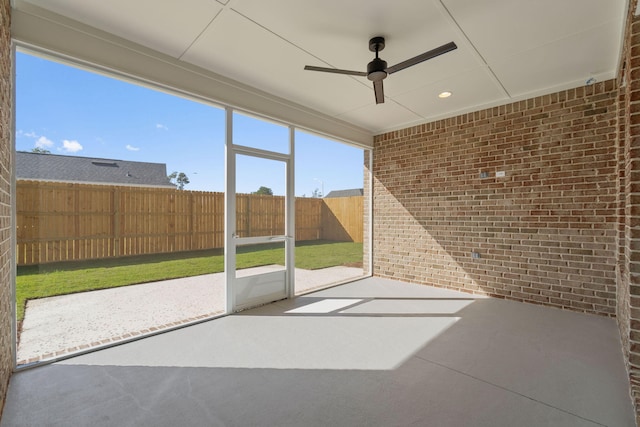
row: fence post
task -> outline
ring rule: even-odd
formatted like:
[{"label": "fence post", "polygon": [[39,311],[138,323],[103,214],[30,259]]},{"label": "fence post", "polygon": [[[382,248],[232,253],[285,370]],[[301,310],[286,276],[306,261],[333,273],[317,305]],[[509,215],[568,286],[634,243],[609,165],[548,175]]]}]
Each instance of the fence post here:
[{"label": "fence post", "polygon": [[194,243],[196,239],[195,236],[196,232],[195,231],[195,225],[196,221],[195,214],[195,209],[194,192],[189,192],[188,195],[189,199],[189,203],[190,215],[189,215],[191,223],[189,224],[190,236],[189,249],[194,251]]},{"label": "fence post", "polygon": [[119,213],[120,197],[118,187],[113,187],[112,194],[113,192],[113,234],[113,257],[119,257],[121,253],[120,224],[120,217]]},{"label": "fence post", "polygon": [[245,214],[246,222],[246,236],[249,237],[253,237],[252,230],[252,215],[251,210],[252,206],[252,195],[248,195],[246,198],[247,203],[246,204],[246,210]]}]

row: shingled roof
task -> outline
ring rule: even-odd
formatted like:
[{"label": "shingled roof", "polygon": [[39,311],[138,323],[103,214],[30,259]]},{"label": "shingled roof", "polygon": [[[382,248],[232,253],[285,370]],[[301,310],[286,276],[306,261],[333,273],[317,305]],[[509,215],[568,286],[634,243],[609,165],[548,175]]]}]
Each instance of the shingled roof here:
[{"label": "shingled roof", "polygon": [[334,190],[326,194],[325,198],[350,197],[355,196],[363,196],[363,191],[362,187],[357,189]]},{"label": "shingled roof", "polygon": [[16,179],[67,182],[80,182],[84,183],[166,187],[176,187],[167,179],[166,164],[83,157],[25,152],[16,152]]}]

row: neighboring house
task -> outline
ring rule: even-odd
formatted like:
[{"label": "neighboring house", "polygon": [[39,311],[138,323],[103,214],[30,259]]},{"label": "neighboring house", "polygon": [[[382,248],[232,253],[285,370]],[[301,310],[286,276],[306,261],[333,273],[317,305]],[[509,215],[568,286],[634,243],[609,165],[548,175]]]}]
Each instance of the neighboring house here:
[{"label": "neighboring house", "polygon": [[136,186],[176,188],[167,177],[166,164],[83,157],[25,152],[17,151],[16,156],[16,180],[31,180],[65,182],[74,182],[92,184],[106,184]]},{"label": "neighboring house", "polygon": [[362,187],[357,189],[354,189],[336,190],[330,192],[323,198],[333,198],[344,197],[363,196],[364,194]]}]

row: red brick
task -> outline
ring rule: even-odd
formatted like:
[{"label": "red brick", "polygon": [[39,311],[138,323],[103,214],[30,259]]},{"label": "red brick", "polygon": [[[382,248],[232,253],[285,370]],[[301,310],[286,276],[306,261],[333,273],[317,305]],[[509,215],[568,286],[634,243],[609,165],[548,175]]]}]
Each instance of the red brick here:
[{"label": "red brick", "polygon": [[[3,207],[0,211],[0,413],[1,415],[10,376],[13,370],[12,342],[13,338],[11,325],[13,321],[11,317],[13,300],[11,286],[11,270],[12,261],[9,255],[10,251],[10,241],[7,237],[11,234],[10,223],[11,213],[9,209]],[[13,167],[9,163],[12,151],[11,137],[10,132],[12,120],[12,88],[10,84],[0,84],[0,206],[11,207],[10,171]],[[0,82],[12,82],[12,57],[10,33],[10,0],[0,0]]]}]

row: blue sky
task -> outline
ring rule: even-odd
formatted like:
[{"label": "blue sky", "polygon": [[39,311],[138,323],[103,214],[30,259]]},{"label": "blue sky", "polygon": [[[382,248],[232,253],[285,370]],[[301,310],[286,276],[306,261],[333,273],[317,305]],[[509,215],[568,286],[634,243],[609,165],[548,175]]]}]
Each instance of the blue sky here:
[{"label": "blue sky", "polygon": [[[224,191],[224,111],[218,108],[19,52],[16,59],[16,150],[30,151],[37,146],[56,154],[163,163],[167,164],[167,173],[177,171],[186,173],[190,180],[186,190]],[[296,195],[310,196],[314,190],[324,188],[325,194],[332,190],[361,188],[363,184],[363,150],[303,132],[297,131],[296,136]],[[234,118],[234,142],[268,149],[286,147],[289,130],[285,127],[237,114]],[[238,192],[253,192],[263,185],[273,189],[276,194],[284,194],[283,168],[279,162],[239,158]]]}]

